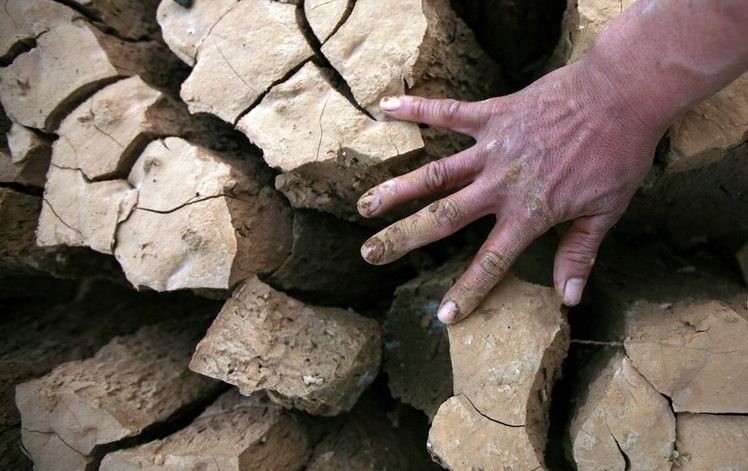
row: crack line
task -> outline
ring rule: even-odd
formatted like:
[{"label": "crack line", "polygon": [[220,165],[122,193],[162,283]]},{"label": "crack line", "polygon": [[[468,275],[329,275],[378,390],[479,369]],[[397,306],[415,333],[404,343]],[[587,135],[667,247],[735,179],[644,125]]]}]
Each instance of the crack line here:
[{"label": "crack line", "polygon": [[[349,85],[341,73],[336,69],[322,52],[322,44],[314,33],[304,12],[304,1],[301,1],[298,6],[296,17],[299,29],[314,53],[314,57],[322,68],[329,70],[329,74],[333,76],[330,85],[332,86],[335,81],[333,88],[344,97],[359,111],[374,121],[377,121],[371,114],[356,101],[351,89]],[[348,19],[350,15],[344,17],[344,21]],[[353,11],[353,5],[349,8]]]},{"label": "crack line", "polygon": [[525,424],[518,425],[506,423],[499,420],[493,418],[485,414],[477,408],[469,397],[463,393],[460,393],[455,396],[461,396],[465,398],[476,411],[479,414],[485,418],[493,422],[507,427],[516,428],[524,428]]},{"label": "crack line", "polygon": [[195,53],[193,57],[193,61],[197,64],[197,56],[202,46],[205,42],[211,35],[215,27],[231,12],[239,5],[238,0],[236,3],[220,16],[217,20],[210,28],[203,38],[201,39],[199,43],[195,45]]},{"label": "crack line", "polygon": [[324,115],[328,102],[334,90],[331,90],[328,94],[323,105],[318,121],[320,131],[320,135],[318,143],[315,161],[319,161],[319,156],[324,133],[324,130],[322,124],[322,119]]},{"label": "crack line", "polygon": [[216,44],[216,48],[224,61],[225,61],[228,66],[236,76],[247,88],[251,90],[252,88],[236,70],[228,60],[221,49],[217,42]]},{"label": "crack line", "polygon": [[246,200],[242,199],[232,195],[226,194],[219,194],[217,195],[208,196],[197,199],[191,199],[173,208],[166,210],[159,210],[151,208],[147,208],[141,207],[136,205],[133,209],[136,210],[140,210],[154,213],[159,214],[170,214],[174,212],[178,211],[186,207],[194,204],[198,204],[206,201],[218,198],[227,198],[251,204],[253,202]]},{"label": "crack line", "polygon": [[79,235],[80,237],[85,239],[84,235],[81,231],[74,227],[70,225],[57,213],[53,207],[46,198],[42,197],[42,202],[47,205],[55,217],[65,226]]},{"label": "crack line", "polygon": [[110,134],[106,132],[97,125],[96,120],[96,115],[93,110],[94,103],[95,99],[95,95],[91,100],[89,107],[89,113],[91,116],[91,122],[93,127],[102,134],[106,136],[119,146],[119,147],[123,149],[126,147],[122,144]]}]

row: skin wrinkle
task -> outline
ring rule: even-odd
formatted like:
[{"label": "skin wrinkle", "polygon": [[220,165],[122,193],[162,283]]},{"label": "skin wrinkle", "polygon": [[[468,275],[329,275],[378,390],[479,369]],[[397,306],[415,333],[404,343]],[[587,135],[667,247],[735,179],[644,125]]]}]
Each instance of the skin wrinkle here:
[{"label": "skin wrinkle", "polygon": [[459,206],[448,199],[444,199],[433,203],[428,207],[429,212],[433,213],[436,227],[443,226],[448,228],[460,225],[461,221],[463,221],[465,217],[464,213]]}]

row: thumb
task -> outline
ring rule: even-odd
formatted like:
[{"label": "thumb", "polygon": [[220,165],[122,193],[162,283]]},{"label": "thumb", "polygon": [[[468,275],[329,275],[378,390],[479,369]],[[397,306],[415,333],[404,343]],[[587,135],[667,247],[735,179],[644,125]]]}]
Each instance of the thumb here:
[{"label": "thumb", "polygon": [[568,306],[578,305],[595,261],[598,249],[609,227],[601,216],[577,218],[560,242],[555,255],[554,280],[557,292],[563,299],[563,303]]}]

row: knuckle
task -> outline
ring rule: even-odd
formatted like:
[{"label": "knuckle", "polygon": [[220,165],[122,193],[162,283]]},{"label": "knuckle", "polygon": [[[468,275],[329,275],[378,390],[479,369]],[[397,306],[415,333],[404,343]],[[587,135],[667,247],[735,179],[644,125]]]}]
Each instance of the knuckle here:
[{"label": "knuckle", "polygon": [[460,113],[462,106],[461,102],[454,100],[447,100],[442,103],[441,110],[441,114],[446,121],[452,121],[456,119]]},{"label": "knuckle", "polygon": [[448,185],[449,178],[447,167],[444,165],[443,161],[435,161],[426,165],[425,170],[422,175],[422,186],[428,191],[433,193],[442,191]]},{"label": "knuckle", "polygon": [[603,234],[593,233],[586,233],[577,238],[572,245],[572,250],[577,252],[589,254],[595,254],[599,245],[598,241],[602,239]]},{"label": "knuckle", "polygon": [[510,258],[494,250],[487,250],[479,254],[478,266],[485,272],[485,274],[495,280],[504,276],[511,266],[511,262]]},{"label": "knuckle", "polygon": [[519,235],[520,233],[535,238],[545,233],[548,228],[552,226],[551,222],[553,218],[543,211],[539,210],[534,211],[522,211],[514,214],[513,219],[518,232],[514,234]]},{"label": "knuckle", "polygon": [[581,250],[569,249],[564,252],[564,257],[568,262],[586,267],[590,267],[594,265],[596,252],[588,250]]},{"label": "knuckle", "polygon": [[421,99],[415,99],[412,106],[413,114],[417,117],[422,118],[426,116],[428,111],[427,100]]},{"label": "knuckle", "polygon": [[430,213],[431,213],[437,227],[449,230],[454,229],[461,226],[464,220],[464,213],[459,205],[450,199],[444,199],[431,204],[428,209]]}]

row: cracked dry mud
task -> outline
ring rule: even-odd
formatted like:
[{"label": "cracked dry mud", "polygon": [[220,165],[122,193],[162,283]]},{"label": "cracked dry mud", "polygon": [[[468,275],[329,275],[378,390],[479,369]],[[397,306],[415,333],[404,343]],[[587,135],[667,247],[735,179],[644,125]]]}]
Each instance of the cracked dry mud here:
[{"label": "cracked dry mud", "polygon": [[[54,142],[37,237],[40,246],[86,246],[103,253],[114,254],[133,285],[149,287],[160,291],[187,288],[228,289],[239,280],[256,273],[273,271],[285,260],[289,252],[292,215],[284,200],[269,187],[270,173],[250,159],[242,159],[208,150],[174,137],[153,141],[157,137],[199,131],[182,105],[145,83],[138,76],[116,82],[93,95],[65,119],[58,130],[59,138]],[[129,173],[128,180],[120,179]]]},{"label": "cracked dry mud", "polygon": [[[470,99],[486,98],[499,89],[497,69],[477,45],[471,31],[458,19],[445,0],[395,2],[403,13],[386,22],[376,21],[381,11],[394,7],[375,0],[310,2],[296,5],[265,0],[256,2],[219,2],[214,10],[199,0],[188,12],[162,2],[158,15],[167,44],[187,63],[195,66],[181,93],[193,112],[209,112],[234,125],[263,150],[267,163],[283,172],[276,178],[276,188],[283,192],[294,207],[323,210],[341,217],[355,218],[354,201],[369,187],[432,158],[459,149],[463,141],[445,132],[422,131],[414,124],[382,122],[377,100],[389,94],[405,92],[404,80],[412,93]],[[283,38],[284,47],[251,49],[270,36]],[[399,48],[381,47],[394,41]],[[227,87],[238,92],[232,95],[224,92]],[[250,84],[243,78],[252,76]]]},{"label": "cracked dry mud", "polygon": [[745,393],[744,385],[748,383],[748,368],[736,368],[735,365],[748,365],[748,352],[744,340],[748,334],[748,322],[744,308],[742,315],[728,304],[714,300],[680,301],[672,304],[655,304],[642,301],[634,304],[626,314],[626,336],[624,342],[625,349],[633,364],[658,391],[672,400],[672,407],[677,412],[730,413],[748,413],[748,398]]},{"label": "cracked dry mud", "polygon": [[[213,114],[232,124],[273,85],[284,77],[301,63],[312,57],[313,52],[298,26],[296,18],[296,6],[268,0],[235,3],[210,27],[208,32],[197,48],[197,60],[191,75],[182,86],[181,95],[192,113],[203,112]],[[267,43],[268,37],[282,42],[283,47],[259,47]],[[173,26],[166,20],[161,26],[168,32]],[[171,34],[165,34],[165,41],[170,41]],[[235,93],[226,93],[227,88]]]},{"label": "cracked dry mud", "polygon": [[224,471],[286,471],[299,469],[306,463],[311,451],[304,427],[289,413],[260,394],[249,397],[242,397],[235,388],[222,395],[187,427],[163,439],[150,442],[140,446],[108,454],[102,462],[101,471],[109,471],[169,467],[176,469],[206,469],[215,468]]},{"label": "cracked dry mud", "polygon": [[[185,371],[186,363],[207,322],[181,342],[173,332],[130,335],[114,340],[91,359],[67,364],[19,388],[26,429],[22,438],[38,469],[95,469],[105,453],[102,469],[193,467],[232,469],[336,469],[365,468],[430,469],[412,453],[425,447],[424,434],[410,435],[406,407],[358,399],[379,370],[382,342],[391,393],[434,418],[428,445],[434,458],[449,469],[542,469],[559,463],[544,460],[550,393],[568,345],[568,330],[551,290],[510,278],[470,320],[447,331],[430,316],[463,267],[453,264],[402,285],[386,318],[383,343],[377,323],[353,312],[309,303],[362,306],[385,301],[402,272],[366,271],[354,263],[365,230],[333,216],[354,218],[354,202],[367,187],[467,144],[450,133],[383,120],[376,104],[383,95],[403,93],[474,100],[498,94],[501,88],[485,79],[497,72],[445,0],[192,0],[190,9],[174,1],[128,0],[9,0],[0,21],[0,98],[11,119],[0,119],[7,141],[0,150],[0,179],[13,185],[0,191],[0,268],[20,272],[72,273],[70,245],[115,255],[133,286],[160,290],[238,287],[193,356],[192,368],[240,386],[247,398],[232,390],[188,423],[223,387]],[[745,369],[746,291],[726,281],[734,266],[716,275],[697,263],[659,272],[660,255],[635,253],[627,246],[620,253],[643,263],[633,278],[619,272],[595,290],[593,324],[606,323],[603,335],[578,340],[614,353],[580,378],[569,451],[579,469],[740,469],[746,461]],[[745,241],[743,213],[735,212],[745,193],[735,179],[722,182],[729,161],[740,179],[747,127],[744,77],[682,117],[670,130],[661,165],[682,187],[658,181],[666,196],[650,207],[696,214],[705,185],[721,195],[712,219],[735,214],[733,223],[700,224],[706,232],[675,231],[680,245],[712,245],[716,226],[731,238],[725,253],[735,253]],[[599,29],[632,2],[582,0],[569,17],[583,28],[570,30],[576,58]],[[63,359],[45,357],[44,365],[10,362],[8,384],[48,372]],[[124,329],[145,311],[117,323],[115,307],[102,325]],[[169,49],[193,70],[190,77],[160,43],[157,18]],[[0,450],[6,450],[19,426],[0,431]],[[171,306],[175,331],[187,327],[181,309]],[[289,408],[342,418],[313,420]],[[34,222],[42,212],[38,235],[42,248],[33,246]],[[153,430],[167,423],[168,434],[154,441]],[[234,145],[217,142],[236,128]],[[244,136],[263,149],[261,157],[245,142]],[[189,110],[218,117],[189,116]],[[382,12],[398,12],[382,22]],[[743,264],[746,248],[736,253]]]},{"label": "cracked dry mud", "polygon": [[571,444],[574,461],[580,471],[605,469],[610,471],[631,469],[670,470],[675,455],[676,419],[666,398],[657,392],[652,386],[634,367],[631,360],[621,353],[608,352],[599,353],[580,382],[585,386],[579,388],[580,405],[573,415],[570,427]]},{"label": "cracked dry mud", "polygon": [[[324,71],[312,63],[307,63],[288,80],[272,88],[262,101],[238,122],[237,127],[265,152],[263,156],[268,165],[294,175],[292,179],[281,176],[276,179],[276,187],[285,193],[296,206],[333,210],[335,205],[352,208],[352,204],[364,190],[379,180],[375,175],[387,175],[388,160],[401,159],[423,148],[423,142],[418,127],[405,122],[378,122],[367,116],[353,105],[326,80]],[[320,200],[311,201],[299,199],[309,191],[309,184],[325,184],[326,193],[333,195],[322,207]],[[278,135],[278,130],[296,130]]]},{"label": "cracked dry mud", "polygon": [[323,44],[343,25],[350,15],[355,4],[355,0],[309,0],[303,2],[304,10],[304,15],[313,33],[319,42]]},{"label": "cracked dry mud", "polygon": [[88,180],[105,180],[127,176],[134,162],[150,140],[162,136],[183,135],[191,125],[189,117],[184,107],[164,93],[148,85],[140,77],[136,76],[109,85],[84,102],[65,118],[57,132],[60,138],[54,145],[54,162],[56,166],[80,170]]},{"label": "cracked dry mud", "polygon": [[196,349],[189,367],[194,371],[238,386],[242,394],[249,395],[259,390],[265,390],[272,400],[286,407],[293,407],[315,415],[336,415],[351,409],[361,394],[377,375],[381,359],[381,335],[378,323],[348,310],[308,305],[273,289],[256,278],[251,278],[238,286]]},{"label": "cracked dry mud", "polygon": [[263,171],[244,161],[195,146],[179,138],[168,138],[162,141],[154,141],[144,150],[130,173],[129,182],[138,192],[138,203],[129,216],[118,228],[115,255],[133,285],[150,287],[159,291],[186,288],[205,288],[226,289],[255,273],[272,271],[285,260],[290,250],[292,215],[282,198],[270,188],[263,185]]},{"label": "cracked dry mud", "polygon": [[[45,30],[35,39],[36,47],[17,56],[9,66],[0,68],[0,101],[11,120],[27,127],[53,132],[67,112],[92,91],[121,77],[137,74],[150,83],[160,86],[170,87],[176,77],[170,72],[175,61],[162,43],[155,41],[128,42],[106,34],[82,20],[67,21],[63,18],[55,17],[45,23]],[[80,62],[79,57],[86,57],[86,61]]]},{"label": "cracked dry mud", "polygon": [[560,311],[560,305],[553,289],[531,284],[514,277],[508,277],[490,293],[481,306],[470,316],[461,322],[448,327],[454,384],[454,396],[441,405],[434,418],[429,436],[429,451],[438,462],[448,469],[539,469],[544,467],[545,442],[549,423],[548,415],[551,389],[558,375],[569,345],[568,325]]},{"label": "cracked dry mud", "polygon": [[722,415],[679,413],[677,417],[677,436],[676,447],[679,452],[674,464],[677,469],[687,471],[693,471],[709,469],[719,470],[744,469],[748,460],[748,416],[738,415]]},{"label": "cracked dry mud", "polygon": [[[203,331],[206,319],[196,318],[171,320],[141,329],[133,335],[115,338],[90,359],[64,363],[45,376],[19,385],[16,389],[16,403],[22,418],[22,438],[24,446],[35,462],[51,464],[57,459],[67,459],[81,464],[95,462],[99,447],[131,437],[135,437],[151,426],[172,419],[189,406],[211,397],[220,387],[219,383],[192,373],[186,367],[195,342]],[[69,469],[80,469],[80,465]]]}]

